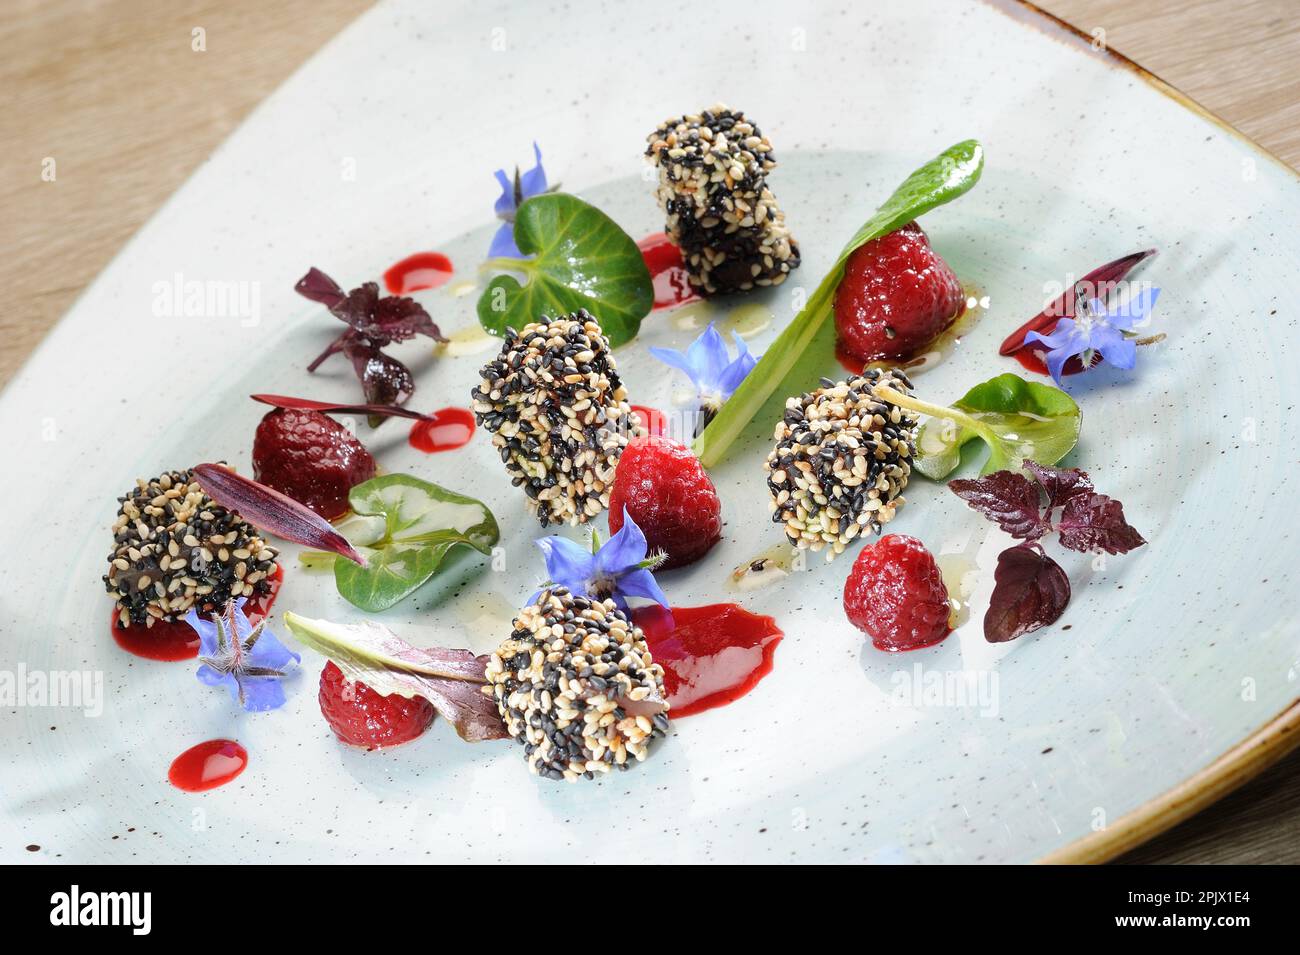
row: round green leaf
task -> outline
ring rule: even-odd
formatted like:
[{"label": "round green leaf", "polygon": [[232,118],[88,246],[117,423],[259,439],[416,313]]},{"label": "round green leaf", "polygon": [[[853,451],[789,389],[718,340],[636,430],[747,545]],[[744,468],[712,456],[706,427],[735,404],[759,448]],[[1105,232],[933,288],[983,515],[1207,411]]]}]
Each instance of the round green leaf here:
[{"label": "round green leaf", "polygon": [[1026,380],[1012,373],[1006,373],[974,387],[952,406],[974,422],[970,425],[942,418],[932,418],[923,425],[918,435],[915,469],[933,480],[943,479],[959,465],[962,445],[978,437],[988,445],[989,453],[980,473],[986,474],[1005,469],[1018,469],[1025,458],[1049,465],[1057,463],[1076,445],[1081,427],[1081,412],[1074,400],[1063,391],[1050,385]]},{"label": "round green leaf", "polygon": [[435,574],[449,550],[465,544],[487,555],[500,538],[494,515],[481,502],[409,475],[395,474],[378,477],[352,488],[348,499],[356,516],[348,523],[362,533],[358,548],[368,561],[365,567],[344,559],[334,561],[335,583],[341,596],[361,609],[373,613],[389,608],[416,590]]},{"label": "round green leaf", "polygon": [[481,324],[487,331],[501,336],[507,328],[521,329],[545,316],[557,317],[584,308],[596,318],[614,348],[636,337],[641,321],[652,309],[654,294],[649,272],[636,242],[602,211],[571,195],[552,192],[527,199],[516,212],[513,235],[520,251],[533,258],[500,264],[525,275],[527,281],[522,284],[511,274],[498,275],[490,281],[476,307]]}]

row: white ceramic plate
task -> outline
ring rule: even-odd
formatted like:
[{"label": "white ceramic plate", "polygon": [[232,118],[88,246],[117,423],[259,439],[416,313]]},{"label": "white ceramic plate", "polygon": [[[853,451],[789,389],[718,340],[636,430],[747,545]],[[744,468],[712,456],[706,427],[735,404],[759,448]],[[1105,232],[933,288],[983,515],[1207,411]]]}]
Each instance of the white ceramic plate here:
[{"label": "white ceramic plate", "polygon": [[[740,860],[1025,861],[1103,834],[1268,725],[1296,699],[1297,627],[1288,580],[1300,551],[1293,508],[1297,345],[1294,298],[1300,189],[1292,172],[1113,61],[986,5],[918,2],[801,11],[786,3],[613,5],[579,16],[573,6],[383,3],[330,44],[250,118],[99,277],[0,399],[6,570],[0,608],[7,670],[102,672],[103,715],[16,704],[3,712],[2,850],[7,859],[85,861]],[[1074,462],[1123,502],[1150,545],[1100,568],[1069,562],[1076,595],[1060,624],[1007,646],[986,645],[980,631],[993,558],[1006,541],[941,487],[917,479],[894,528],[976,569],[971,621],[938,647],[902,656],[873,652],[843,618],[839,597],[848,559],[741,598],[753,610],[776,614],[787,633],[770,676],[738,703],[679,722],[645,765],[595,784],[555,785],[530,777],[514,744],[462,745],[443,724],[415,744],[375,755],[347,750],[332,739],[314,700],[320,660],[309,652],[283,711],[247,716],[195,682],[190,665],[152,663],[124,655],[107,636],[101,578],[116,497],[138,477],[221,457],[248,473],[256,390],[353,400],[358,388],[341,361],[308,378],[303,367],[337,327],[291,288],[310,264],[353,286],[415,249],[441,248],[471,280],[491,234],[492,169],[528,159],[536,138],[553,179],[597,202],[635,236],[661,226],[640,155],[644,136],[660,119],[722,100],[745,109],[772,138],[782,164],[771,179],[806,258],[794,281],[759,303],[776,319],[751,342],[759,352],[792,313],[790,294],[815,284],[847,237],[908,170],[957,140],[977,136],[988,150],[984,180],[967,196],[924,220],[938,248],[991,304],[954,356],[916,380],[925,395],[946,401],[1015,364],[995,354],[1001,337],[1041,307],[1044,286],[1143,246],[1162,250],[1144,275],[1163,288],[1156,324],[1171,337],[1129,377],[1102,371],[1070,383],[1086,421]],[[452,586],[431,586],[383,617],[412,642],[491,648],[542,570],[520,502],[481,433],[465,451],[428,457],[405,447],[403,426],[389,423],[370,444],[387,470],[410,472],[484,497],[505,526],[506,573],[463,560]],[[759,422],[713,476],[724,497],[725,539],[704,564],[662,577],[675,604],[738,598],[724,586],[729,569],[779,540],[767,518],[760,465],[771,422]],[[188,745],[219,735],[240,739],[252,754],[248,771],[226,787],[192,796],[167,785],[167,764]],[[255,317],[154,315],[155,284],[176,279],[247,282],[259,292]],[[691,338],[669,315],[653,314],[619,358],[636,403],[670,406],[674,389],[644,349]],[[418,407],[464,404],[482,356],[434,359],[422,344],[399,349],[419,373]],[[355,620],[328,578],[297,571],[292,560],[277,609]],[[963,674],[997,683],[983,707],[898,697],[899,685]],[[420,294],[445,331],[472,326],[475,295]]]}]

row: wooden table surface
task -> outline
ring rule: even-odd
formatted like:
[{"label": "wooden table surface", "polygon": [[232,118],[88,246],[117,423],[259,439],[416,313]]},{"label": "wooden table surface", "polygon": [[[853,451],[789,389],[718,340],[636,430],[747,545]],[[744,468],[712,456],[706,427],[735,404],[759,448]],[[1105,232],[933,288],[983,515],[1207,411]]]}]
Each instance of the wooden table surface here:
[{"label": "wooden table surface", "polygon": [[[371,4],[366,0],[140,0],[112,3],[93,0],[9,0],[0,19],[0,83],[8,104],[0,114],[0,207],[5,210],[6,255],[0,262],[0,281],[10,304],[0,312],[0,385],[9,380],[43,335],[126,241],[257,104],[319,47]],[[1292,165],[1300,167],[1300,33],[1293,0],[1040,0],[1040,6],[1089,33],[1101,27],[1107,43],[1203,104]],[[1125,862],[1300,862],[1300,757],[1299,750],[1247,786],[1124,858]],[[57,159],[57,183],[43,182],[40,174],[45,156]],[[193,29],[205,30],[207,51],[199,56],[190,49]]]}]

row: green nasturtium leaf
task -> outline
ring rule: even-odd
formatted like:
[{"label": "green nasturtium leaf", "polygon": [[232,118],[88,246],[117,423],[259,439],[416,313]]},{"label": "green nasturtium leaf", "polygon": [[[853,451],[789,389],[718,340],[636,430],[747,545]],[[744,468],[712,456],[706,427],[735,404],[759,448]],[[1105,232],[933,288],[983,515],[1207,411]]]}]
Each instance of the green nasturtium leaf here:
[{"label": "green nasturtium leaf", "polygon": [[556,317],[584,308],[596,318],[614,348],[635,338],[641,321],[650,311],[655,297],[651,277],[636,242],[602,211],[570,194],[552,193],[529,197],[517,210],[514,225],[514,240],[521,252],[533,258],[518,260],[490,260],[488,266],[524,274],[527,280],[523,286],[512,273],[494,276],[478,301],[477,311],[482,327],[492,334],[503,335],[507,328],[521,329],[544,315]]},{"label": "green nasturtium leaf", "polygon": [[[354,515],[337,527],[368,561],[364,567],[347,560],[335,560],[334,571],[337,589],[344,598],[364,611],[377,612],[391,607],[423,585],[436,572],[449,551],[462,544],[488,555],[500,538],[497,524],[489,509],[479,501],[409,475],[395,474],[378,477],[352,488],[348,499]],[[315,562],[315,554],[304,554],[305,563]]]},{"label": "green nasturtium leaf", "polygon": [[972,439],[982,440],[990,449],[980,474],[1019,468],[1025,458],[1047,465],[1057,464],[1076,445],[1081,427],[1081,412],[1074,400],[1063,391],[1047,384],[1029,381],[1011,373],[1006,373],[974,387],[949,409],[934,409],[949,412],[949,416],[940,416],[915,405],[911,407],[933,415],[920,429],[916,444],[915,470],[936,481],[945,478],[960,465],[962,446]]},{"label": "green nasturtium leaf", "polygon": [[[787,380],[832,313],[834,295],[849,257],[861,245],[894,231],[927,212],[964,194],[979,180],[983,165],[983,149],[976,140],[967,140],[954,145],[913,172],[851,238],[803,308],[766,351],[760,360],[694,444],[694,451],[706,467],[715,465],[768,399]],[[806,383],[791,381],[786,388],[792,393],[806,391]]]}]

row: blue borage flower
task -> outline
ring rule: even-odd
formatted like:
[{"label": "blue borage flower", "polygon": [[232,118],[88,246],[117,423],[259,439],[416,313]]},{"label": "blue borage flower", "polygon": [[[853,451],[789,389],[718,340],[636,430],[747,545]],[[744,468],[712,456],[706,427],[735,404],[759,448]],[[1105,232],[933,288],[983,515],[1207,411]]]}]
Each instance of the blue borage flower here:
[{"label": "blue borage flower", "polygon": [[535,165],[530,171],[521,174],[517,166],[512,180],[503,169],[496,170],[494,174],[502,189],[502,195],[495,201],[494,209],[496,216],[503,221],[493,238],[488,253],[489,258],[526,258],[516,245],[513,236],[513,226],[515,213],[524,200],[549,191],[539,146],[534,141]]},{"label": "blue borage flower", "polygon": [[[602,545],[596,532],[592,531],[590,548],[563,537],[551,536],[536,542],[543,552],[550,584],[565,586],[574,594],[597,599],[612,599],[621,610],[628,611],[626,597],[646,598],[668,608],[669,604],[651,571],[664,560],[663,554],[647,556],[647,541],[642,531],[624,507],[624,526]],[[536,601],[540,591],[530,599]]]},{"label": "blue borage flower", "polygon": [[648,350],[655,358],[685,373],[695,387],[705,419],[711,419],[735,391],[758,362],[758,358],[750,354],[743,339],[733,331],[733,337],[738,349],[736,359],[731,359],[725,340],[711,322],[702,334],[683,352],[661,347],[652,347]]},{"label": "blue borage flower", "polygon": [[213,613],[209,621],[202,620],[194,609],[183,618],[200,636],[200,665],[196,675],[199,681],[209,686],[225,686],[244,709],[251,712],[274,709],[284,705],[285,695],[281,680],[290,661],[300,662],[300,655],[286,648],[262,620],[254,627],[242,610],[246,600],[241,598],[228,604],[225,616]]},{"label": "blue borage flower", "polygon": [[1047,336],[1033,330],[1025,334],[1025,342],[1038,342],[1047,347],[1045,362],[1056,384],[1061,387],[1064,366],[1071,358],[1078,357],[1086,371],[1099,353],[1106,362],[1120,369],[1129,370],[1135,367],[1139,333],[1137,329],[1147,321],[1160,292],[1160,288],[1146,287],[1133,298],[1109,307],[1094,297],[1074,318],[1061,318]]}]

